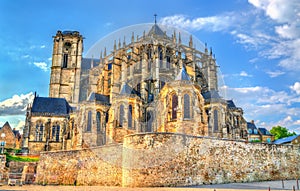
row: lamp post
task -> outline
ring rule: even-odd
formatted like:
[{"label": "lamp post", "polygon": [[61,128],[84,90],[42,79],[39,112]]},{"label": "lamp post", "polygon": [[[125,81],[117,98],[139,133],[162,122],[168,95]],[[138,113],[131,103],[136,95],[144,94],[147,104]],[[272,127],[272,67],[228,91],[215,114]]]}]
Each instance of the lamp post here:
[{"label": "lamp post", "polygon": [[1,145],[2,149],[1,153],[3,154],[4,153],[5,139],[5,135],[6,137],[5,133],[1,133],[1,140],[2,138]]}]

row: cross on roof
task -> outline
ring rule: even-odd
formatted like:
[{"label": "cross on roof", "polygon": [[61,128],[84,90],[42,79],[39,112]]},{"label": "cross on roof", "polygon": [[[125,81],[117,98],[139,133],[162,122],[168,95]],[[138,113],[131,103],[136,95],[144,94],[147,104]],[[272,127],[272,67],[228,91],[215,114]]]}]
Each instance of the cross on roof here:
[{"label": "cross on roof", "polygon": [[155,20],[155,25],[157,23],[156,19],[157,15],[156,13],[154,14]]}]

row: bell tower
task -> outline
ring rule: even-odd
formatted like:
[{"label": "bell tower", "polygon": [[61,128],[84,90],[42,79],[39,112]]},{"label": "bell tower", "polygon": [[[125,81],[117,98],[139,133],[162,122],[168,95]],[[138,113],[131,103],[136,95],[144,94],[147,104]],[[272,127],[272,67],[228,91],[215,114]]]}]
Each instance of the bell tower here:
[{"label": "bell tower", "polygon": [[57,31],[56,35],[53,38],[54,42],[53,46],[52,63],[50,81],[49,93],[49,97],[60,98],[64,98],[72,105],[77,104],[79,100],[80,82],[81,63],[82,59],[83,43],[83,38],[78,31]]}]

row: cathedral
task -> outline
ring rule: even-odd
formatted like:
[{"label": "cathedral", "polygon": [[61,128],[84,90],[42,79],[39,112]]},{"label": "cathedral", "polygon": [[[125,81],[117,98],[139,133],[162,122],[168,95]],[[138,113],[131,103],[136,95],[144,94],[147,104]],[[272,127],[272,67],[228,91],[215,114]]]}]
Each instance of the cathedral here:
[{"label": "cathedral", "polygon": [[58,31],[53,38],[53,48],[51,72],[49,90],[49,97],[40,97],[36,95],[32,104],[28,105],[22,147],[23,152],[36,153],[44,151],[68,150],[123,143],[124,137],[131,134],[160,132],[164,132],[221,138],[237,140],[247,140],[247,123],[243,116],[243,110],[235,105],[233,101],[224,99],[219,93],[218,80],[218,67],[213,53],[205,46],[204,50],[198,50],[194,45],[192,36],[189,37],[188,43],[182,42],[180,33],[174,31],[173,35],[169,35],[155,22],[149,30],[144,32],[141,36],[134,36],[133,30],[130,43],[112,41],[113,47],[109,53],[105,49],[99,52],[99,59],[83,58],[83,42],[84,38],[78,31]]}]

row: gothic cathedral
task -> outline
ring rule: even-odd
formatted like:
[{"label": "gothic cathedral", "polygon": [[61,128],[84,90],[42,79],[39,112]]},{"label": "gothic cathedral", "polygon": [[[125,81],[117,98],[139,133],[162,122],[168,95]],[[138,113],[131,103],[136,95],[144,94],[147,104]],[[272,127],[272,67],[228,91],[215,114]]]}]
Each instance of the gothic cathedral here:
[{"label": "gothic cathedral", "polygon": [[58,31],[53,39],[53,49],[49,93],[49,97],[43,97],[35,96],[33,103],[27,107],[26,121],[22,146],[23,152],[38,153],[42,151],[67,150],[93,147],[111,144],[122,143],[124,137],[130,134],[154,132],[164,132],[242,140],[247,139],[247,123],[243,116],[243,110],[235,105],[232,100],[226,100],[219,95],[218,87],[217,64],[212,52],[205,47],[204,51],[197,50],[193,44],[193,39],[191,35],[188,43],[184,44],[181,40],[181,35],[175,32],[170,37],[156,22],[150,30],[145,32],[139,37],[132,36],[130,43],[114,41],[113,50],[108,54],[105,48],[99,59],[83,58],[83,37],[78,31]]}]

